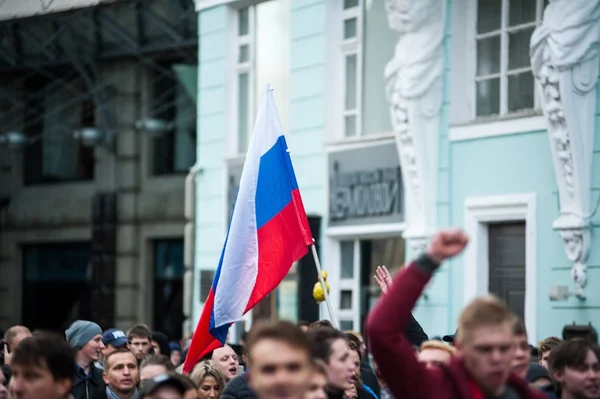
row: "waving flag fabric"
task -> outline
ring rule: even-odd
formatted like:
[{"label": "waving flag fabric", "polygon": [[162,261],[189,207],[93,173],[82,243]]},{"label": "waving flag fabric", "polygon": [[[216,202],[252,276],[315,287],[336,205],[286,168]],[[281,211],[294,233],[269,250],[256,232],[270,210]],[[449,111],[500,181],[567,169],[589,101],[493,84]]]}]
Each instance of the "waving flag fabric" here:
[{"label": "waving flag fabric", "polygon": [[229,327],[279,285],[288,272],[294,262],[304,256],[313,242],[309,226],[271,89],[266,88],[242,172],[239,189],[229,229],[211,288],[196,329],[184,365],[183,373],[188,373],[205,354],[225,344]]}]

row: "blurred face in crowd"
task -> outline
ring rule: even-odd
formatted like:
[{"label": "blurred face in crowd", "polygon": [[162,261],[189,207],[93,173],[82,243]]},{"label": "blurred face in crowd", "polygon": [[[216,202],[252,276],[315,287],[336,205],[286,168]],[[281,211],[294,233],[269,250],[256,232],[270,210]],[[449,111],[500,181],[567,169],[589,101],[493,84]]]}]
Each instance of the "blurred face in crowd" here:
[{"label": "blurred face in crowd", "polygon": [[531,354],[530,349],[527,338],[528,335],[522,334],[520,335],[515,335],[513,338],[515,348],[514,355],[512,362],[512,370],[515,374],[524,379],[526,377],[529,366]]},{"label": "blurred face in crowd", "polygon": [[22,340],[31,336],[33,334],[28,330],[22,327],[15,336],[15,337],[8,342],[4,342],[2,349],[4,353],[4,360],[5,364],[10,365],[11,363],[12,354],[18,346]]},{"label": "blurred face in crowd", "polygon": [[142,360],[149,354],[151,347],[152,349],[151,343],[149,338],[132,337],[129,346],[129,348],[138,360]]},{"label": "blurred face in crowd", "polygon": [[165,374],[169,373],[165,366],[161,365],[151,364],[152,365],[147,365],[141,368],[140,371],[140,377],[141,381],[143,381],[151,379],[159,375]]},{"label": "blurred face in crowd", "polygon": [[173,365],[177,367],[178,366],[181,364],[182,356],[182,355],[181,351],[179,351],[175,350],[171,352],[170,359]]},{"label": "blurred face in crowd", "polygon": [[309,389],[304,396],[304,399],[327,399],[328,397],[325,390],[327,383],[326,376],[317,370],[313,370],[312,372]]},{"label": "blurred face in crowd", "polygon": [[418,354],[418,360],[422,363],[428,368],[433,368],[450,363],[451,355],[449,352],[441,349],[433,348],[426,348],[421,350]]},{"label": "blurred face in crowd", "polygon": [[495,325],[483,325],[464,332],[455,343],[458,352],[458,356],[462,357],[466,368],[485,395],[490,396],[496,396],[504,392],[506,380],[511,371],[511,364],[515,350],[511,322],[506,322]]},{"label": "blurred face in crowd", "polygon": [[103,376],[105,383],[116,393],[122,395],[130,395],[135,391],[139,378],[139,372],[136,358],[131,352],[115,353],[107,359],[107,364],[104,365],[105,369]]},{"label": "blurred face in crowd", "polygon": [[568,393],[569,397],[583,399],[597,399],[600,395],[600,365],[596,354],[590,349],[584,363],[578,366],[571,367],[567,367],[562,371],[553,373],[554,379],[560,386],[563,393]]},{"label": "blurred face in crowd", "polygon": [[281,340],[264,338],[251,346],[249,355],[252,360],[252,366],[250,370],[250,385],[260,399],[303,399],[310,385],[312,369],[310,362],[310,355],[306,349],[299,348]]},{"label": "blurred face in crowd", "polygon": [[350,359],[352,362],[354,366],[354,375],[360,375],[360,366],[361,362],[359,353],[351,348],[350,351]]},{"label": "blurred face in crowd", "polygon": [[211,375],[207,375],[202,381],[199,385],[198,391],[198,395],[199,399],[218,399],[221,391],[224,387],[220,387],[216,379]]},{"label": "blurred face in crowd", "polygon": [[102,334],[98,334],[92,338],[89,342],[84,345],[80,351],[83,354],[91,361],[98,361],[102,355],[105,350],[105,346],[102,341]]},{"label": "blurred face in crowd", "polygon": [[108,355],[120,349],[110,344],[106,344],[104,350],[102,351],[102,355],[104,358],[108,357]]},{"label": "blurred face in crowd", "polygon": [[212,360],[224,375],[227,382],[237,376],[238,372],[239,363],[237,355],[233,349],[230,346],[226,345],[225,346],[217,349],[213,352],[212,356]]},{"label": "blurred face in crowd", "polygon": [[547,369],[548,369],[548,359],[551,353],[551,350],[546,350],[548,351],[543,352],[541,358],[539,362],[540,365]]},{"label": "blurred face in crowd", "polygon": [[332,342],[331,347],[331,354],[326,365],[328,383],[335,388],[342,390],[350,389],[353,385],[353,377],[356,369],[355,364],[352,358],[350,349],[345,339],[340,338]]},{"label": "blurred face in crowd", "polygon": [[144,396],[144,399],[184,399],[184,395],[183,395],[174,387],[166,385],[166,386],[161,387],[155,391],[152,395],[148,395]]},{"label": "blurred face in crowd", "polygon": [[20,365],[12,365],[12,375],[9,387],[10,391],[14,399],[64,399],[71,389],[72,383],[71,379],[66,379],[56,380],[47,366],[46,361],[43,359],[36,364]]},{"label": "blurred face in crowd", "polygon": [[157,355],[160,355],[161,353],[160,347],[157,341],[153,340],[151,342],[151,346],[153,350],[153,353]]},{"label": "blurred face in crowd", "polygon": [[7,399],[9,394],[8,389],[8,382],[2,372],[0,372],[0,399]]}]

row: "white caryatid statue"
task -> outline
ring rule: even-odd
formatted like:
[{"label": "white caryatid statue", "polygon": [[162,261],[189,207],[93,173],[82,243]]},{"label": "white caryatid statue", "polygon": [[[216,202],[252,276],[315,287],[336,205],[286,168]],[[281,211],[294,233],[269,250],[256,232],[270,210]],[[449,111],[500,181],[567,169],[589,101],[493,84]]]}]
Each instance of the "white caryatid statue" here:
[{"label": "white caryatid statue", "polygon": [[443,93],[444,43],[446,12],[446,0],[385,0],[389,26],[399,34],[393,59],[386,65],[385,72],[387,97],[390,105],[392,124],[394,131],[402,169],[406,198],[405,214],[407,226],[404,236],[408,241],[412,253],[424,250],[428,238],[436,228],[436,205],[438,140]]},{"label": "white caryatid statue", "polygon": [[583,291],[587,280],[586,265],[590,248],[591,193],[592,162],[596,105],[596,89],[599,71],[600,33],[600,0],[551,0],[544,12],[543,22],[534,32],[531,38],[530,49],[533,74],[541,85],[543,110],[546,117],[560,199],[560,215],[552,225],[559,232],[564,242],[567,256],[572,263],[572,277],[576,285],[578,297],[585,298]]},{"label": "white caryatid statue", "polygon": [[596,110],[596,86],[598,81],[600,42],[600,0],[551,0],[545,10],[542,25],[536,29],[531,37],[531,64],[534,74],[542,88],[542,102],[547,122],[560,200],[560,216],[554,222],[553,226],[560,234],[564,242],[568,259],[573,263],[571,273],[580,297],[584,298],[583,289],[587,281],[586,264],[590,249],[590,216],[592,165],[594,142],[594,121]]}]

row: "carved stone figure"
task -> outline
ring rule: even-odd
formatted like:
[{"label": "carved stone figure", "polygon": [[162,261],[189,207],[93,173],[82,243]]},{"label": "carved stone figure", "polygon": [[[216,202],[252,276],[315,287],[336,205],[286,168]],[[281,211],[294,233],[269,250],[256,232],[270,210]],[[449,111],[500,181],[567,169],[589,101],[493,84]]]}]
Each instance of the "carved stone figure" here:
[{"label": "carved stone figure", "polygon": [[552,224],[563,239],[568,259],[573,263],[572,277],[578,289],[577,296],[584,298],[583,289],[587,282],[586,267],[590,246],[590,195],[594,132],[594,117],[596,106],[596,87],[599,68],[600,34],[600,0],[551,0],[544,12],[543,23],[533,33],[530,46],[532,70],[542,88],[544,113],[546,117],[560,200],[560,217]]},{"label": "carved stone figure", "polygon": [[[395,133],[406,193],[406,206],[407,228],[404,234],[405,238],[418,242],[432,234],[436,227],[436,210],[435,205],[437,173],[438,138],[443,91],[444,41],[446,6],[446,0],[385,0],[389,27],[399,34],[393,59],[385,67],[386,92],[390,107],[393,128]],[[410,246],[415,250],[422,249],[421,245]]]}]

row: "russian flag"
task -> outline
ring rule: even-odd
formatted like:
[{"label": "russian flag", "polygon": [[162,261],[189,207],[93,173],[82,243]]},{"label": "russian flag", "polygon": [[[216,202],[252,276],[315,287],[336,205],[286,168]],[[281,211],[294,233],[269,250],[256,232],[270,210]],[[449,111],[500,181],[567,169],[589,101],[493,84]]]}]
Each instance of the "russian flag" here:
[{"label": "russian flag", "polygon": [[211,288],[189,348],[182,372],[187,373],[209,352],[224,345],[230,325],[235,322],[278,286],[289,271],[293,263],[305,255],[313,241],[281,124],[271,88],[267,86],[259,111],[243,169],[238,193],[228,232]]}]

